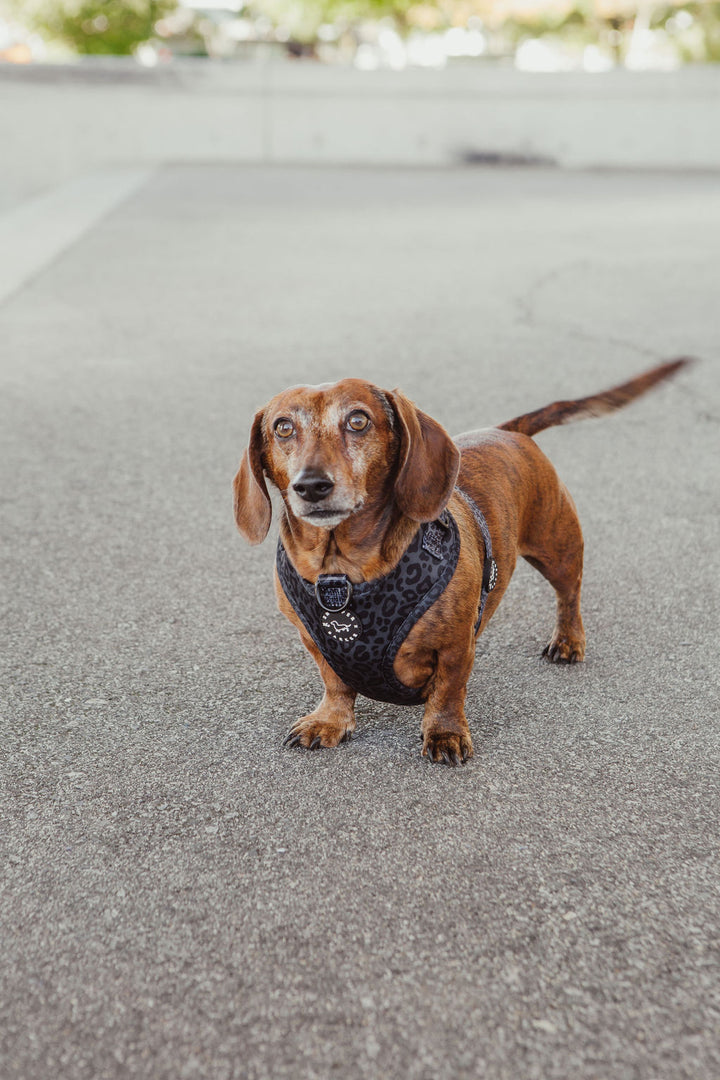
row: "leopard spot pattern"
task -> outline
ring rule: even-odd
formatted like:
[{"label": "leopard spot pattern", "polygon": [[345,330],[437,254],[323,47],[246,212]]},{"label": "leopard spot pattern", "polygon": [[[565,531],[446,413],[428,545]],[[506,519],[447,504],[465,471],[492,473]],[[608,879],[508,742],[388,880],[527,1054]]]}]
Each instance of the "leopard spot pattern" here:
[{"label": "leopard spot pattern", "polygon": [[277,553],[277,571],[285,594],[326,661],[343,681],[365,697],[400,705],[416,705],[424,700],[423,689],[405,686],[395,675],[393,665],[398,651],[413,626],[442,594],[453,575],[458,561],[460,546],[459,532],[453,516],[446,510],[439,521],[421,525],[396,567],[388,574],[374,580],[354,585],[347,609],[358,619],[362,629],[360,636],[352,642],[338,641],[326,633],[322,623],[323,611],[316,598],[314,584],[302,578],[293,567],[280,540]]}]

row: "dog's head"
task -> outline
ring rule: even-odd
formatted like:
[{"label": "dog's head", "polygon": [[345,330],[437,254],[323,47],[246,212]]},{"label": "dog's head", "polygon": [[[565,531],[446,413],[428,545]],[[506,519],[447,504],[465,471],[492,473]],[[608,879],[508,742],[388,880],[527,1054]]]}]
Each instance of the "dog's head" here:
[{"label": "dog's head", "polygon": [[400,511],[417,522],[433,521],[443,510],[453,489],[459,466],[459,452],[442,426],[417,408],[399,391],[388,392],[360,379],[346,379],[337,383],[291,388],[276,396],[254,416],[248,447],[234,481],[235,515],[239,531],[252,543],[258,543],[266,537],[271,519],[271,506],[265,477],[279,489],[290,516],[307,524],[330,531],[355,514],[377,513],[393,499]]}]

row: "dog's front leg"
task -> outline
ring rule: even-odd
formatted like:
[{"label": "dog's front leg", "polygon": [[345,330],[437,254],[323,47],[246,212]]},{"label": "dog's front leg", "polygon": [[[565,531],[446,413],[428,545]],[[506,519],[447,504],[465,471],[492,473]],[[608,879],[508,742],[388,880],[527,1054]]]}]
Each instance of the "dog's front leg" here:
[{"label": "dog's front leg", "polygon": [[474,640],[469,647],[456,645],[438,650],[437,664],[431,691],[426,702],[421,731],[423,739],[422,755],[432,761],[455,765],[462,764],[473,755],[473,746],[464,709],[467,684],[474,662]]},{"label": "dog's front leg", "polygon": [[301,640],[313,657],[318,666],[325,688],[322,700],[314,711],[296,721],[283,744],[291,747],[300,746],[310,749],[322,747],[334,747],[349,740],[355,727],[354,702],[357,694],[339,678],[326,662],[312,640],[301,630]]}]

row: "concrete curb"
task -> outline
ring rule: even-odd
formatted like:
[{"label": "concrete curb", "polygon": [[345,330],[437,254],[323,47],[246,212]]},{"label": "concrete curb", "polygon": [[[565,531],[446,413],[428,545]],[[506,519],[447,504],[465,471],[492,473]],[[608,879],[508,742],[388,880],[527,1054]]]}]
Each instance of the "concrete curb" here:
[{"label": "concrete curb", "polygon": [[500,66],[468,65],[442,71],[366,72],[270,58],[262,62],[228,64],[188,60],[149,72],[125,61],[84,64],[74,67],[0,68],[0,138],[8,162],[0,195],[9,201],[45,187],[50,173],[56,182],[105,165],[155,165],[170,161],[446,166],[461,163],[549,163],[568,168],[719,169],[720,161],[720,71],[713,67],[688,67],[673,73],[633,73],[530,75]]}]

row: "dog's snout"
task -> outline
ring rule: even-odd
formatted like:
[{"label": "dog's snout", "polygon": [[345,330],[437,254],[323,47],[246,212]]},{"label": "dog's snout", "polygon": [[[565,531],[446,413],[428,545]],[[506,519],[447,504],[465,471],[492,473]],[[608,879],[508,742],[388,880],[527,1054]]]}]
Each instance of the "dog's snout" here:
[{"label": "dog's snout", "polygon": [[335,486],[333,481],[325,474],[312,470],[304,470],[292,484],[293,490],[302,498],[309,502],[314,503],[320,502],[328,496]]}]

